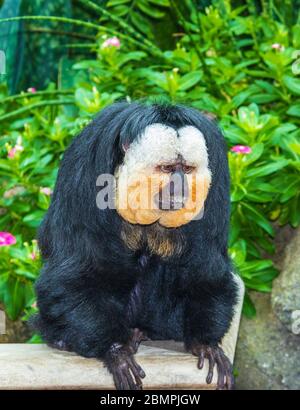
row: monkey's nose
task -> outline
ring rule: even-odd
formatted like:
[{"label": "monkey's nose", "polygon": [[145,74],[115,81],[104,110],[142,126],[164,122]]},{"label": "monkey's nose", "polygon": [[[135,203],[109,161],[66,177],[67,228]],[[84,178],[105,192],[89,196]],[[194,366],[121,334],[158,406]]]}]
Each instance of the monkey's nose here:
[{"label": "monkey's nose", "polygon": [[188,198],[188,185],[187,180],[185,175],[179,172],[172,173],[172,175],[168,184],[156,194],[155,199],[156,204],[160,210],[169,211],[178,210],[184,207],[186,202]]}]

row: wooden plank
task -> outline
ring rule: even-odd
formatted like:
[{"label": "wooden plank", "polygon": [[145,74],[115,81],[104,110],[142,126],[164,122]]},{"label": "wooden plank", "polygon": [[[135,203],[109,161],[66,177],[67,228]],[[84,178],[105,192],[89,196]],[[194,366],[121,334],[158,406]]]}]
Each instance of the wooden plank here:
[{"label": "wooden plank", "polygon": [[[87,359],[70,352],[63,352],[53,349],[41,344],[0,344],[0,388],[9,390],[18,389],[114,389],[112,378],[102,363],[95,359]],[[150,341],[142,344],[136,356],[138,362],[147,374],[144,380],[144,389],[216,389],[217,374],[214,374],[212,385],[207,385],[205,381],[208,370],[207,362],[201,371],[197,369],[197,359],[183,350],[183,344],[172,341]],[[222,345],[229,358],[233,361],[238,331],[244,289],[241,280],[237,279],[240,291],[240,298],[235,310],[235,315],[230,330],[224,338]]]}]

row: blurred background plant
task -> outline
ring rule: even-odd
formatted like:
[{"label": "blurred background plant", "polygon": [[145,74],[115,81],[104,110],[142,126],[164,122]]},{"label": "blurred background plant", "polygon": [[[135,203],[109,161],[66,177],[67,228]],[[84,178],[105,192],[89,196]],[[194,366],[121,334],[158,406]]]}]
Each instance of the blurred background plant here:
[{"label": "blurred background plant", "polygon": [[[230,254],[249,291],[269,292],[277,272],[271,258],[275,251],[274,242],[275,228],[288,224],[295,228],[300,223],[300,142],[299,138],[300,106],[300,47],[299,0],[232,1],[228,0],[143,0],[45,1],[5,0],[0,3],[0,47],[6,54],[6,74],[1,74],[0,139],[0,299],[12,320],[25,314],[25,319],[36,309],[33,286],[41,264],[35,240],[37,228],[49,204],[59,162],[68,143],[103,107],[121,98],[127,99],[164,97],[172,101],[186,103],[217,118],[228,142],[232,188],[231,192],[232,208],[230,243]],[[247,291],[244,307],[245,315],[254,316],[255,308]]]}]

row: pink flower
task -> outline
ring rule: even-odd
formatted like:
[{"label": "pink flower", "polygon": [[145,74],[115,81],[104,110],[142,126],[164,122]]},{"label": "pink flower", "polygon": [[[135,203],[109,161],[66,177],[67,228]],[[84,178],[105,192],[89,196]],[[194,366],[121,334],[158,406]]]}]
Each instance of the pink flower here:
[{"label": "pink flower", "polygon": [[34,260],[36,259],[36,255],[33,251],[30,255],[30,257],[33,261]]},{"label": "pink flower", "polygon": [[251,147],[242,145],[237,145],[233,146],[230,150],[232,152],[234,152],[240,154],[250,154],[252,151]]},{"label": "pink flower", "polygon": [[35,300],[35,302],[31,304],[32,309],[33,308],[37,308],[37,303]]},{"label": "pink flower", "polygon": [[114,47],[118,48],[122,45],[121,44],[120,40],[116,37],[112,37],[107,39],[102,43],[102,48],[110,47]]},{"label": "pink flower", "polygon": [[31,87],[27,89],[27,92],[32,93],[36,93],[37,90],[35,89],[37,88]]},{"label": "pink flower", "polygon": [[0,232],[0,246],[8,246],[12,245],[16,243],[16,239],[11,233],[7,232]]},{"label": "pink flower", "polygon": [[52,192],[51,188],[47,187],[42,187],[44,188],[40,188],[40,192],[45,194],[45,195],[49,196],[51,195],[53,191]]},{"label": "pink flower", "polygon": [[274,43],[273,45],[272,43],[272,47],[271,45],[272,49],[274,49],[279,51],[283,51],[284,50],[284,46],[279,43]]},{"label": "pink flower", "polygon": [[14,147],[10,149],[8,153],[8,158],[14,158],[15,155],[17,150],[16,151],[16,147]]},{"label": "pink flower", "polygon": [[19,143],[18,142],[15,146],[8,151],[8,158],[14,158],[15,156],[18,151],[20,152],[24,150],[24,147]]}]

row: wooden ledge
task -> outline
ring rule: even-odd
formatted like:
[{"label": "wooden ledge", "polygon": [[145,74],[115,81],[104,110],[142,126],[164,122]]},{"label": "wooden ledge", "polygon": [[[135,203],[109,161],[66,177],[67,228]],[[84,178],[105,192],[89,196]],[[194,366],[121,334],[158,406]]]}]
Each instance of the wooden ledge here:
[{"label": "wooden ledge", "polygon": [[[42,344],[0,344],[0,389],[4,390],[25,389],[37,389],[114,389],[112,378],[102,363],[95,359],[87,359],[68,352],[62,352],[48,347]],[[215,389],[217,376],[215,372],[212,384],[208,386],[205,381],[208,370],[207,362],[201,372],[197,367],[197,359],[183,350],[183,344],[171,341],[151,341],[142,343],[136,356],[138,362],[147,374],[143,382],[144,389]],[[225,335],[222,345],[225,352],[233,363],[241,311],[244,288],[241,280],[237,278],[240,290],[239,302],[236,307],[235,315],[229,332]]]}]

